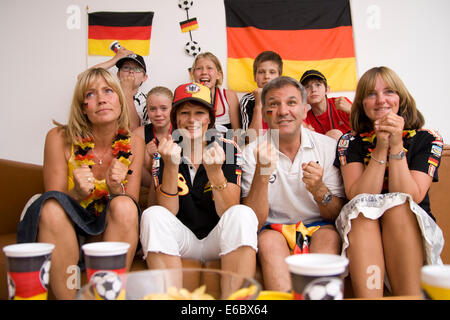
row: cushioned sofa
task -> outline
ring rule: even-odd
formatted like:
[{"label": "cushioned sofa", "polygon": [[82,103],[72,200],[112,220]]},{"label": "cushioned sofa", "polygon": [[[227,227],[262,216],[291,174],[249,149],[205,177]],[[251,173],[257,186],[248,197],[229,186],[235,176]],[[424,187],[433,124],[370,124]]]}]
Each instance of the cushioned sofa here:
[{"label": "cushioned sofa", "polygon": [[[35,194],[43,192],[42,166],[33,164],[19,162],[10,160],[0,159],[0,176],[3,182],[0,185],[0,248],[16,242],[16,230],[20,215],[28,199]],[[446,145],[444,149],[441,165],[439,169],[439,182],[432,184],[430,194],[432,211],[436,218],[439,225],[443,231],[445,240],[450,239],[450,218],[449,214],[450,206],[450,145]],[[6,270],[6,259],[2,251],[0,254],[0,299],[7,299]],[[146,269],[145,262],[137,255],[130,271],[134,271]],[[441,257],[445,264],[450,264],[450,244],[446,241]],[[140,197],[140,204],[142,208],[145,208],[148,190],[142,187]],[[183,260],[183,265],[187,267],[201,267],[200,262],[192,260]],[[219,261],[212,261],[204,267],[217,268],[221,267]],[[261,275],[258,267],[256,278],[261,281]],[[85,274],[83,274],[81,279],[83,284],[85,281]],[[346,295],[352,295],[346,289]]]}]

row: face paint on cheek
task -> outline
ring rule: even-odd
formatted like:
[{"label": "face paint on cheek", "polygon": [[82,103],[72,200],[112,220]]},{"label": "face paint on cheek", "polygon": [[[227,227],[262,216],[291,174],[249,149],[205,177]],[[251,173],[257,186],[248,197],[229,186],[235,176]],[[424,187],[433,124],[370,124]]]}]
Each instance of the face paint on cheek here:
[{"label": "face paint on cheek", "polygon": [[267,110],[266,112],[266,116],[271,117],[272,117],[273,111],[274,110]]},{"label": "face paint on cheek", "polygon": [[86,102],[82,104],[84,108],[86,108],[87,110],[88,106],[88,103]]}]

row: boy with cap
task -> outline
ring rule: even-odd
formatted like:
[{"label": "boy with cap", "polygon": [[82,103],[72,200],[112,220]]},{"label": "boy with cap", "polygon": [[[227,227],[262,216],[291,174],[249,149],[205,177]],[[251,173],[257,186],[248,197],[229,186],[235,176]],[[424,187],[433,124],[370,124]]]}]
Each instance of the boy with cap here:
[{"label": "boy with cap", "polygon": [[109,60],[94,66],[93,68],[103,68],[107,70],[115,65],[118,69],[117,76],[121,84],[121,86],[127,100],[129,106],[135,105],[135,108],[130,108],[131,131],[142,125],[148,124],[149,122],[146,106],[146,95],[138,89],[147,80],[148,76],[146,72],[146,65],[142,56],[138,55],[131,51],[122,47],[117,51],[116,55]]},{"label": "boy with cap", "polygon": [[340,136],[350,130],[349,120],[349,116],[351,109],[352,102],[345,97],[332,98],[328,98],[327,95],[330,91],[330,88],[327,84],[327,80],[323,74],[316,70],[308,70],[300,77],[300,83],[305,87],[307,94],[307,102],[311,107],[307,114],[306,120],[305,122],[312,126],[315,131],[329,136],[337,140],[341,137]]},{"label": "boy with cap", "polygon": [[[241,158],[240,151],[234,143],[216,135],[214,128],[215,118],[215,110],[211,103],[211,94],[208,87],[195,83],[188,83],[180,86],[175,90],[173,103],[170,117],[173,129],[172,135],[162,139],[157,149],[161,157],[158,161],[154,161],[153,172],[157,204],[145,210],[142,215],[140,237],[146,262],[150,269],[165,268],[181,268],[181,258],[197,259],[203,262],[211,260],[221,259],[222,269],[239,273],[246,276],[253,277],[255,271],[257,242],[257,221],[255,213],[248,207],[240,204],[240,194]],[[230,292],[235,288],[230,288],[228,283],[221,283],[226,286],[225,291]]]}]

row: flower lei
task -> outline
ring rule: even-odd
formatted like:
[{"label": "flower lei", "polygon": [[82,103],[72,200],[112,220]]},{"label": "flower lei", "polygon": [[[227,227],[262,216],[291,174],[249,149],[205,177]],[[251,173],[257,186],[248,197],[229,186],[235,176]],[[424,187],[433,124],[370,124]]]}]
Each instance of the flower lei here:
[{"label": "flower lei", "polygon": [[[85,208],[88,212],[97,216],[101,214],[109,200],[109,194],[105,180],[99,181],[95,180],[95,186],[93,191],[84,199],[80,203],[81,206]],[[123,129],[119,129],[116,133],[116,135],[112,143],[112,152],[115,158],[116,158],[128,167],[132,161],[128,160],[132,153],[131,152],[130,137],[127,130]],[[93,136],[81,139],[81,141],[75,144],[76,148],[74,152],[76,165],[79,167],[85,164],[91,168],[95,163],[93,160],[94,156],[88,152],[95,147]],[[121,183],[125,184],[129,181],[125,180]],[[131,174],[131,170],[129,170],[127,174]]]}]

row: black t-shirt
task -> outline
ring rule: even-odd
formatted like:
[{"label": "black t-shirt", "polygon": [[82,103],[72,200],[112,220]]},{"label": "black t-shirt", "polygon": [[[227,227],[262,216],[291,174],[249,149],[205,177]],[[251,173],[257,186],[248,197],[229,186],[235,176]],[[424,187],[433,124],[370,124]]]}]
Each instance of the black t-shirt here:
[{"label": "black t-shirt", "polygon": [[[409,169],[423,172],[431,176],[434,181],[438,181],[438,169],[443,148],[443,142],[442,138],[436,131],[432,130],[421,129],[419,130],[404,130],[403,137],[403,144]],[[363,133],[353,137],[350,132],[341,137],[338,143],[336,157],[334,165],[339,168],[347,163],[356,162],[362,163],[367,167],[372,152],[376,145],[376,135],[373,131],[369,133]],[[429,197],[427,192],[422,202],[418,204],[423,209],[434,219],[431,213]],[[389,162],[386,168],[382,193],[389,193],[388,184]]]},{"label": "black t-shirt", "polygon": [[[201,163],[192,182],[189,169],[189,165],[183,158],[179,166],[178,181],[179,209],[177,218],[185,225],[200,239],[206,237],[219,221],[219,217],[216,213],[212,191],[204,166]],[[225,150],[226,159],[222,167],[224,175],[228,182],[236,184],[240,186],[242,170],[241,167],[242,158],[240,150],[233,141],[215,137],[218,143]],[[158,160],[159,167],[154,171],[155,186],[156,188],[163,179],[164,165],[162,159]]]}]

